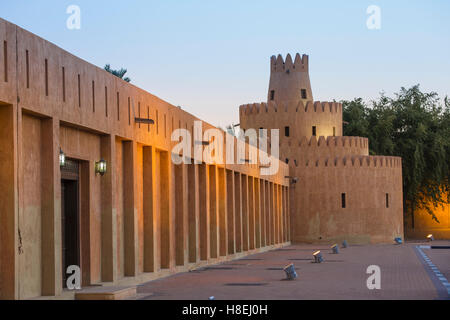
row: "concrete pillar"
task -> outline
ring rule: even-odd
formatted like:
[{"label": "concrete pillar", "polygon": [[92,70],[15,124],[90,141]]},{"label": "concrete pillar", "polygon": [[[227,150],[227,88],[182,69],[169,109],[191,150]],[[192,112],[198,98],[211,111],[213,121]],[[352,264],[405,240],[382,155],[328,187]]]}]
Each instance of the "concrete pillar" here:
[{"label": "concrete pillar", "polygon": [[160,262],[161,269],[166,269],[170,268],[171,258],[171,219],[171,209],[172,205],[170,203],[171,199],[170,195],[171,185],[171,171],[170,169],[171,165],[168,152],[161,151],[159,154],[159,165],[160,175],[159,173],[160,181],[159,193],[160,199],[160,217],[161,221],[160,228],[160,233],[161,237],[160,244],[161,255]]},{"label": "concrete pillar", "polygon": [[286,197],[286,202],[287,208],[286,212],[287,216],[287,241],[291,241],[291,225],[290,202],[290,191],[288,187],[287,186],[285,191]]},{"label": "concrete pillar", "polygon": [[111,135],[101,137],[101,157],[106,161],[108,166],[106,174],[101,179],[101,255],[101,275],[102,281],[114,282],[117,278],[117,221],[116,216],[117,210],[114,204],[116,203],[115,198],[117,193],[115,181],[116,167],[115,137]]},{"label": "concrete pillar", "polygon": [[254,248],[255,250],[255,228],[256,230],[255,221],[255,190],[254,186],[255,184],[254,180],[255,180],[252,176],[248,176],[248,209],[249,231],[249,249],[253,250]]},{"label": "concrete pillar", "polygon": [[183,224],[183,265],[187,265],[189,262],[189,223],[188,208],[189,204],[188,191],[189,186],[188,183],[188,165],[184,164],[182,165],[183,187],[182,185],[183,193],[183,218],[182,216]]},{"label": "concrete pillar", "polygon": [[280,203],[279,190],[279,186],[278,184],[274,184],[275,204],[277,206],[275,206],[276,232],[276,243],[280,243],[280,230],[281,232],[280,225]]},{"label": "concrete pillar", "polygon": [[228,250],[228,254],[233,254],[236,252],[235,229],[235,190],[234,192],[235,184],[234,180],[235,174],[230,170],[226,170],[226,180],[227,180],[226,184],[227,190],[226,194],[227,198],[227,228]]},{"label": "concrete pillar", "polygon": [[210,231],[209,224],[209,167],[205,164],[198,165],[199,173],[199,209],[200,244],[200,260],[208,260],[210,256],[209,247],[209,235]]},{"label": "concrete pillar", "polygon": [[260,179],[260,218],[261,224],[260,228],[261,232],[261,247],[265,247],[266,245],[266,209],[265,211],[266,206],[265,181],[262,179]]},{"label": "concrete pillar", "polygon": [[244,251],[248,251],[249,249],[249,215],[248,192],[248,179],[247,175],[241,175],[241,183],[242,187],[241,191],[242,199],[242,226],[243,230],[242,235],[242,250]]},{"label": "concrete pillar", "polygon": [[175,260],[177,266],[184,265],[185,251],[185,247],[186,239],[184,215],[185,211],[186,211],[185,206],[186,201],[185,200],[187,197],[185,184],[186,180],[185,174],[184,163],[179,165],[174,165],[174,171],[175,191],[174,195],[175,199],[175,242],[176,262]]},{"label": "concrete pillar", "polygon": [[228,251],[227,229],[227,185],[226,172],[224,168],[218,168],[218,203],[219,225],[219,256],[226,256]]},{"label": "concrete pillar", "polygon": [[255,206],[255,238],[256,240],[255,245],[256,249],[261,247],[261,218],[260,220],[261,215],[260,196],[260,179],[256,178],[254,179],[254,183],[255,193],[254,191],[255,197],[255,202],[254,200]]},{"label": "concrete pillar", "polygon": [[159,261],[156,254],[159,250],[159,240],[157,237],[159,234],[158,220],[159,222],[158,181],[158,169],[156,163],[156,158],[157,154],[154,147],[143,147],[143,209],[144,231],[144,272],[156,272],[159,268]]},{"label": "concrete pillar", "polygon": [[198,165],[190,164],[188,167],[188,215],[189,237],[188,241],[189,247],[189,262],[194,263],[200,261],[200,248],[199,225],[199,184]]},{"label": "concrete pillar", "polygon": [[235,242],[236,252],[242,252],[243,233],[242,222],[242,191],[241,174],[238,172],[234,172],[234,186],[235,220]]},{"label": "concrete pillar", "polygon": [[125,191],[123,195],[124,205],[124,262],[125,269],[124,272],[125,276],[136,276],[138,273],[138,230],[137,207],[138,198],[136,165],[137,159],[137,146],[135,141],[123,141],[123,186]]},{"label": "concrete pillar", "polygon": [[61,272],[66,272],[62,270],[61,253],[61,178],[59,162],[59,121],[54,119],[41,120],[41,133],[42,141],[47,141],[41,147],[41,213],[41,235],[42,283],[42,295],[59,295],[62,291],[62,276]]},{"label": "concrete pillar", "polygon": [[218,185],[218,170],[217,166],[211,165],[209,168],[209,178],[210,202],[209,200],[210,206],[210,258],[218,258],[218,245],[219,241],[218,222],[218,200],[219,196]]},{"label": "concrete pillar", "polygon": [[16,132],[21,132],[21,130],[17,130],[18,123],[17,110],[17,106],[9,105],[0,105],[0,195],[0,288],[0,299],[18,299],[18,239],[17,235],[18,223],[18,197],[17,193],[18,187],[17,172],[18,168],[17,155],[18,149]]},{"label": "concrete pillar", "polygon": [[271,181],[269,185],[270,199],[270,221],[271,243],[272,245],[276,243],[276,235],[275,230],[276,232],[275,220],[276,204],[275,200],[274,185]]},{"label": "concrete pillar", "polygon": [[269,189],[270,183],[267,181],[264,182],[265,203],[265,217],[266,221],[265,224],[266,242],[266,246],[270,245],[271,243],[271,236],[270,211],[271,206],[270,203],[270,194]]}]

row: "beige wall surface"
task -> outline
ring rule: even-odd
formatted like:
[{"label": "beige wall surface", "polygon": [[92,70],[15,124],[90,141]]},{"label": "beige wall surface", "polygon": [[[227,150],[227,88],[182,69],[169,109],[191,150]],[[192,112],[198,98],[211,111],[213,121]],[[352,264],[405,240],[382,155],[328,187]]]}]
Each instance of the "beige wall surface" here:
[{"label": "beige wall surface", "polygon": [[[80,162],[80,249],[83,286],[102,282],[118,284],[132,280],[137,282],[149,280],[204,264],[221,261],[283,245],[290,241],[286,233],[271,245],[260,246],[271,234],[262,233],[258,217],[287,216],[288,212],[279,205],[263,213],[255,202],[268,197],[258,194],[268,190],[252,189],[243,201],[252,201],[254,207],[244,207],[236,202],[236,184],[230,177],[242,176],[257,183],[269,183],[280,188],[288,188],[289,166],[272,157],[272,163],[278,162],[279,170],[273,175],[261,176],[259,164],[224,164],[228,152],[232,152],[236,163],[237,143],[234,137],[234,148],[224,151],[223,158],[209,165],[189,164],[174,166],[171,160],[171,149],[177,142],[171,140],[172,130],[185,127],[193,137],[194,121],[201,121],[187,112],[88,63],[23,29],[0,18],[0,193],[0,298],[23,299],[44,295],[57,296],[62,293],[61,232],[61,176],[59,162],[60,148],[68,158]],[[108,170],[104,176],[95,173],[94,166],[101,158],[107,160]],[[237,242],[251,243],[255,250],[237,251]],[[152,125],[135,123],[135,118],[151,118],[156,122]],[[215,127],[202,121],[202,133]],[[251,227],[243,240],[241,226]],[[249,158],[250,146],[246,145],[245,159]],[[208,250],[204,256],[199,253],[204,246]]]}]

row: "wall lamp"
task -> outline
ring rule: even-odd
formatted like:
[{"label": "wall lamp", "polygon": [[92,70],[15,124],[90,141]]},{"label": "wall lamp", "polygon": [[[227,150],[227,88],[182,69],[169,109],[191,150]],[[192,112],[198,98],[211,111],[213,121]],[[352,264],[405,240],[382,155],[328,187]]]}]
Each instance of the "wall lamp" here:
[{"label": "wall lamp", "polygon": [[402,244],[403,243],[402,238],[398,237],[393,240],[397,243],[395,244]]},{"label": "wall lamp", "polygon": [[324,261],[323,257],[322,256],[320,249],[319,251],[314,252],[313,254],[314,258],[314,262],[316,263],[320,263]]},{"label": "wall lamp", "polygon": [[102,158],[100,161],[96,162],[95,163],[95,172],[96,174],[100,174],[102,176],[106,173],[107,169],[107,162]]},{"label": "wall lamp", "polygon": [[135,122],[137,123],[144,124],[154,124],[154,120],[153,119],[139,118],[135,118]]},{"label": "wall lamp", "polygon": [[290,181],[292,184],[296,184],[298,182],[299,178],[297,177],[289,176],[285,176],[286,179],[290,179]]},{"label": "wall lamp", "polygon": [[431,234],[430,233],[427,237],[427,240],[430,241],[434,241],[434,236]]},{"label": "wall lamp", "polygon": [[65,155],[61,148],[60,147],[59,160],[60,167],[64,167],[65,165]]}]

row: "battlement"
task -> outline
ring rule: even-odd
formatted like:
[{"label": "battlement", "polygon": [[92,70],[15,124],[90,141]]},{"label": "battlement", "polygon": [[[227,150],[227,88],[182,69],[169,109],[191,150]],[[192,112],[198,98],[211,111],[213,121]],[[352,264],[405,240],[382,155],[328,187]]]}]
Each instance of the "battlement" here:
[{"label": "battlement", "polygon": [[276,57],[274,54],[271,58],[271,72],[309,72],[309,57],[305,54],[301,56],[297,53],[293,62],[291,55],[287,54],[285,61],[280,54]]},{"label": "battlement", "polygon": [[317,139],[317,137],[313,136],[309,138],[304,136],[300,139],[296,139],[294,138],[281,141],[280,146],[307,148],[313,149],[320,148],[368,148],[369,143],[368,138],[353,136],[331,136],[327,137],[321,136]]},{"label": "battlement", "polygon": [[353,167],[376,168],[401,168],[402,166],[401,157],[385,156],[364,156],[354,155],[352,156],[324,158],[308,159],[297,161],[296,160],[295,167],[301,168],[336,167]]},{"label": "battlement", "polygon": [[342,104],[337,102],[326,102],[314,101],[316,102],[308,101],[305,106],[302,100],[296,104],[288,103],[284,103],[284,102],[279,105],[272,101],[268,103],[260,103],[244,104],[239,107],[240,111],[240,115],[248,115],[264,113],[288,112],[299,113],[323,113],[327,112],[332,113],[342,113]]}]

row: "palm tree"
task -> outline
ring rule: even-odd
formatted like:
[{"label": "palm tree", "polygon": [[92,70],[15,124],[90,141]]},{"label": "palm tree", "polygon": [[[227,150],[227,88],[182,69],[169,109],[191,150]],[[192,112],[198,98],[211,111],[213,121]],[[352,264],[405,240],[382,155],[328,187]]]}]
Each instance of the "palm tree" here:
[{"label": "palm tree", "polygon": [[110,73],[127,82],[129,82],[132,80],[128,77],[123,78],[127,71],[127,69],[122,68],[119,70],[117,70],[111,69],[110,64],[106,64],[104,68],[104,70],[105,70]]}]

